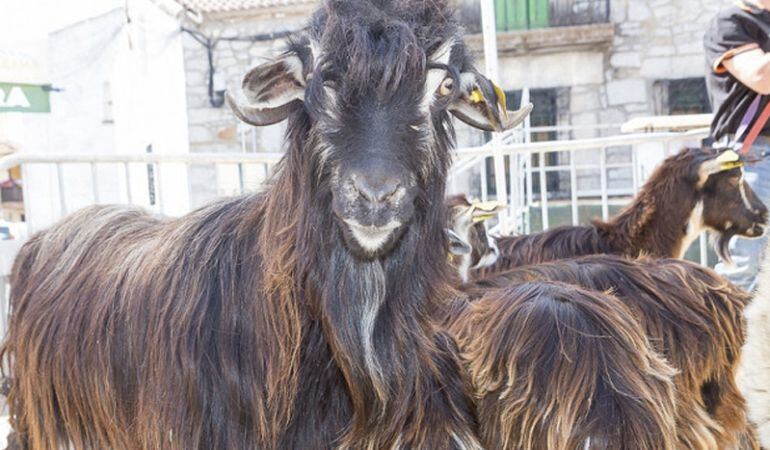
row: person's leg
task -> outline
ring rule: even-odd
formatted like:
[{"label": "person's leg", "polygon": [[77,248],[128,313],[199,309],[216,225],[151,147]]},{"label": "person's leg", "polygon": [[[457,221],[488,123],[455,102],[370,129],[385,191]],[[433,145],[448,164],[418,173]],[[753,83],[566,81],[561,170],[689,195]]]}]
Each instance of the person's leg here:
[{"label": "person's leg", "polygon": [[[735,265],[730,266],[721,261],[715,266],[715,270],[735,284],[749,291],[754,290],[756,277],[759,270],[763,252],[767,241],[767,236],[760,239],[748,239],[736,237],[730,241],[729,250]],[[766,205],[770,205],[770,158],[766,158],[754,164],[745,166],[745,179],[758,196]]]}]

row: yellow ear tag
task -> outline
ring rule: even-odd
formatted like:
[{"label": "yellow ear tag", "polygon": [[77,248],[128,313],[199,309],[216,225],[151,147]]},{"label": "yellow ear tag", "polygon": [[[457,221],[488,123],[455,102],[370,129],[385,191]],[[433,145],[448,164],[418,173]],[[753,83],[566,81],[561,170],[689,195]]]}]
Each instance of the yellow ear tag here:
[{"label": "yellow ear tag", "polygon": [[740,160],[740,156],[735,151],[731,150],[726,150],[715,159],[720,165],[720,170],[729,170],[738,167],[742,167],[744,163]]},{"label": "yellow ear tag", "polygon": [[741,167],[744,165],[742,161],[738,161],[734,162],[729,162],[721,163],[720,165],[720,169],[724,171],[739,167]]},{"label": "yellow ear tag", "polygon": [[727,150],[723,152],[716,158],[716,162],[722,163],[739,161],[740,157],[735,151],[731,150]]},{"label": "yellow ear tag", "polygon": [[476,88],[471,91],[469,98],[472,103],[480,103],[484,101],[483,95],[481,91],[477,88]]},{"label": "yellow ear tag", "polygon": [[[499,203],[495,201],[489,201],[485,202],[473,202],[471,205],[471,209],[472,223],[479,223],[494,218],[497,213],[498,209],[504,206]],[[476,211],[480,211],[481,213],[476,213]]]},{"label": "yellow ear tag", "polygon": [[478,215],[473,217],[472,218],[472,223],[477,224],[475,223],[480,223],[493,218],[496,215],[493,213],[489,213],[487,214]]},{"label": "yellow ear tag", "polygon": [[496,93],[500,107],[501,107],[502,113],[506,118],[507,116],[507,110],[506,97],[504,92],[499,86],[494,83],[492,83],[494,89]]}]

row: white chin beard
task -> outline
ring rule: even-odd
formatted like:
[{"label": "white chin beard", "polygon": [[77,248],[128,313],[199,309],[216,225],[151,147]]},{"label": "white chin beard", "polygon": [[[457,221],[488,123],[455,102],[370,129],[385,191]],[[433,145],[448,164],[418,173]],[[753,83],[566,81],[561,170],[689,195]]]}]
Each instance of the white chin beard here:
[{"label": "white chin beard", "polygon": [[380,249],[387,242],[394,230],[402,225],[396,221],[392,221],[385,225],[380,227],[374,226],[365,226],[352,219],[344,219],[353,237],[362,248],[368,252],[373,253]]}]

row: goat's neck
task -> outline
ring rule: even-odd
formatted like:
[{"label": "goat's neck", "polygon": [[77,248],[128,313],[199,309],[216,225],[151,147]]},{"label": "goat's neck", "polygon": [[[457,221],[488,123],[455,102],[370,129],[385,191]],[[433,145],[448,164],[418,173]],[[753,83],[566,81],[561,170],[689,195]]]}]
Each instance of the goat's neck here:
[{"label": "goat's neck", "polygon": [[677,195],[673,192],[666,192],[662,189],[641,191],[634,201],[616,216],[607,222],[596,222],[601,233],[606,233],[612,252],[634,257],[645,255],[656,257],[664,257],[681,258],[689,246],[699,235],[703,229],[702,220],[702,204],[692,196]]},{"label": "goat's neck", "polygon": [[[472,440],[472,418],[461,415],[470,409],[470,399],[463,395],[453,398],[451,392],[428,396],[429,391],[439,384],[463,384],[459,361],[455,373],[442,373],[440,382],[428,368],[440,366],[450,368],[454,350],[437,348],[433,319],[437,314],[441,298],[451,298],[450,269],[446,260],[446,243],[425,236],[443,236],[445,216],[422,208],[393,251],[385,257],[366,261],[353,255],[345,244],[333,214],[329,213],[331,199],[316,188],[308,187],[307,178],[297,180],[296,170],[285,167],[268,196],[268,211],[263,235],[269,243],[263,244],[267,252],[276,252],[282,261],[267,261],[268,275],[273,275],[286,294],[284,299],[298,305],[296,313],[318,323],[336,364],[344,377],[353,411],[351,427],[342,439],[345,448],[390,448],[397,444],[401,434],[413,434],[423,441],[414,441],[416,448],[448,448],[436,430],[433,438],[408,427],[426,426],[425,420],[443,419],[463,442]],[[434,204],[442,204],[444,186],[440,182],[431,196]],[[410,417],[424,417],[423,422],[407,423]]]},{"label": "goat's neck", "polygon": [[[431,318],[436,301],[449,286],[436,276],[437,261],[427,261],[420,254],[430,253],[420,242],[425,233],[417,227],[406,232],[400,245],[387,257],[365,262],[352,255],[341,240],[337,239],[330,251],[328,262],[315,265],[315,273],[309,277],[319,283],[315,290],[318,297],[320,321],[335,360],[344,375],[355,414],[351,432],[345,439],[351,447],[357,448],[369,443],[378,448],[391,446],[399,439],[398,435],[411,426],[405,419],[411,415],[436,414],[435,405],[423,404],[430,399],[414,400],[422,395],[421,391],[436,382],[424,367],[438,363],[434,341],[436,337]],[[451,380],[454,374],[446,373],[447,380]],[[454,377],[460,378],[459,366]],[[446,265],[445,257],[439,264]],[[443,252],[437,253],[439,260]]]}]

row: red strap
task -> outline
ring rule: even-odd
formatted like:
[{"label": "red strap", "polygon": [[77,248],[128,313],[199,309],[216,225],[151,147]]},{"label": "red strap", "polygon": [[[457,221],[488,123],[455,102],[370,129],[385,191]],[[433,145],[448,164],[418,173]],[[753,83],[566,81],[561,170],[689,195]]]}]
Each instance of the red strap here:
[{"label": "red strap", "polygon": [[752,126],[748,134],[742,143],[742,147],[740,153],[743,155],[747,155],[756,139],[770,118],[770,102],[768,102],[757,119]]}]

